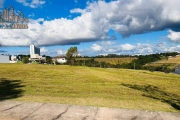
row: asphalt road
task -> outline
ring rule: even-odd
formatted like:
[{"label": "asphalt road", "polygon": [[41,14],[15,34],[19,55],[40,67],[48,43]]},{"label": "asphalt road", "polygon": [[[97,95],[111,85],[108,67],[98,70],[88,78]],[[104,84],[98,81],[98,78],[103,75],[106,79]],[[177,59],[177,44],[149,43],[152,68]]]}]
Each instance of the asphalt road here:
[{"label": "asphalt road", "polygon": [[179,113],[159,112],[146,111],[140,110],[120,109],[113,108],[97,107],[82,106],[70,105],[58,104],[44,103],[28,102],[8,101],[0,101],[0,120],[180,120],[180,111]]}]

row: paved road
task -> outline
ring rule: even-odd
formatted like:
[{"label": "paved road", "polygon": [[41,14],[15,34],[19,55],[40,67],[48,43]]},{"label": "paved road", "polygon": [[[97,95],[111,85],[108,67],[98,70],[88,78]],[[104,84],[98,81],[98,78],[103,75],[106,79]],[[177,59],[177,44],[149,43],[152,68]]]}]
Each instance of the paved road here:
[{"label": "paved road", "polygon": [[5,101],[0,101],[0,120],[180,120],[180,113],[176,113],[158,112],[154,112],[137,110],[121,109],[109,108],[97,107],[79,106],[73,105],[55,104],[43,103],[29,102],[25,102]]}]

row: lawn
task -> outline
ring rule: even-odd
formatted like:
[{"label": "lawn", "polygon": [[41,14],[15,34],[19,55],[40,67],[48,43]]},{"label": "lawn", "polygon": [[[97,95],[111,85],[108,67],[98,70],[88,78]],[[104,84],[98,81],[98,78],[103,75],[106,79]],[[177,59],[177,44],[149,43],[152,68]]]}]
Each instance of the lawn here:
[{"label": "lawn", "polygon": [[152,72],[139,70],[117,69],[110,69],[112,68],[105,69],[101,68],[79,67],[62,65],[56,66],[52,65],[20,64],[0,64],[0,100],[5,100],[10,99],[14,100],[27,101],[46,102],[66,104],[86,105],[91,106],[111,107],[120,108],[136,109],[145,110],[162,111],[175,112],[180,112],[180,75],[172,74],[167,74],[160,72]]}]

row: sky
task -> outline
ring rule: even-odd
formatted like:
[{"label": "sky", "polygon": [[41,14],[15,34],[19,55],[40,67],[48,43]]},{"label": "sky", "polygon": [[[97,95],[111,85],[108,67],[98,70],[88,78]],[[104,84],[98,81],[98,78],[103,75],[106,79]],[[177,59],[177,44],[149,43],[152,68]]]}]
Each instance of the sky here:
[{"label": "sky", "polygon": [[80,56],[89,56],[113,54],[121,54],[132,55],[147,54],[169,52],[180,52],[180,0],[0,0],[0,11],[12,5],[16,13],[19,10],[23,12],[24,16],[29,19],[28,29],[0,29],[0,54],[8,54],[12,55],[25,54],[29,54],[29,45],[34,44],[41,48],[41,55],[57,56],[66,54],[67,50],[71,47],[77,46]]}]

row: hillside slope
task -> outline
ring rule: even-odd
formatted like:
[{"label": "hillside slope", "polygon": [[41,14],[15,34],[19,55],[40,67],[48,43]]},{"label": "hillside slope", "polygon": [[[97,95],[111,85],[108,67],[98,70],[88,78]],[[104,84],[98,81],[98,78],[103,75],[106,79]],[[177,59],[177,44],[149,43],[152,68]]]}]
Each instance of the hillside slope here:
[{"label": "hillside slope", "polygon": [[161,111],[180,111],[180,86],[180,76],[175,74],[167,74],[160,72],[152,72],[141,70],[119,69],[114,69],[108,68],[108,69],[89,67],[70,66],[62,65],[57,66],[53,65],[44,65],[22,64],[0,64],[0,100],[5,100],[10,99],[26,101],[44,102],[48,102],[68,104],[88,105],[93,106],[98,106],[111,107],[122,108],[139,109]]}]

